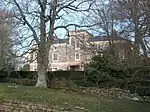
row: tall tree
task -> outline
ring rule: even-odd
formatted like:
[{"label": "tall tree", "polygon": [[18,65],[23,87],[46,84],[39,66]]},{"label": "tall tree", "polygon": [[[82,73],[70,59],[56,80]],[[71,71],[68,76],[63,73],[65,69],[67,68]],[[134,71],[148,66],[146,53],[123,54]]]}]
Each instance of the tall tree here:
[{"label": "tall tree", "polygon": [[11,19],[9,18],[10,14],[6,11],[2,9],[0,11],[0,70],[3,71],[3,70],[6,71],[10,69],[11,68],[11,64],[12,54],[11,55],[12,49],[12,42],[10,37],[11,35]]},{"label": "tall tree", "polygon": [[[106,0],[102,0],[100,1],[96,1],[91,10],[91,14],[90,21],[94,22],[95,24],[95,25],[92,30],[93,30],[97,33],[99,34],[97,35],[105,36],[105,37],[109,42],[110,52],[113,56],[115,54],[115,50],[116,50],[114,46],[116,38],[119,38],[120,34],[119,33],[118,26],[119,28],[119,22],[121,19],[120,15],[119,17],[120,12],[118,10],[118,3],[116,1]],[[104,46],[98,46],[102,48]]]},{"label": "tall tree", "polygon": [[116,14],[115,16],[113,5],[109,3],[106,3],[109,1],[102,0],[101,1],[95,2],[91,11],[92,12],[91,15],[93,17],[91,17],[93,21],[92,22],[96,23],[96,27],[94,27],[94,30],[98,31],[99,34],[102,35],[108,36],[109,40],[109,43],[110,45],[113,44],[113,34],[116,24]]},{"label": "tall tree", "polygon": [[147,57],[148,47],[146,41],[146,37],[149,37],[149,27],[150,25],[148,21],[149,21],[149,15],[150,17],[149,10],[150,6],[147,4],[149,4],[149,0],[117,0],[120,6],[120,10],[121,9],[123,10],[121,11],[123,15],[119,15],[123,17],[124,17],[124,21],[122,23],[124,23],[124,25],[122,24],[122,31],[127,34],[129,36],[134,38],[135,46],[135,57],[138,57],[140,53],[140,49],[142,49],[144,58],[145,57]]},{"label": "tall tree", "polygon": [[[78,22],[77,19],[79,20],[79,17],[89,10],[94,0],[28,0],[24,1],[16,0],[10,0],[6,2],[12,6],[17,20],[18,18],[19,22],[18,26],[20,27],[20,31],[24,33],[21,34],[26,34],[26,38],[30,39],[29,40],[28,42],[25,38],[23,39],[27,42],[26,44],[31,43],[29,44],[35,43],[38,47],[38,56],[37,60],[38,64],[38,78],[36,86],[41,87],[47,87],[47,78],[46,73],[48,68],[49,60],[49,56],[48,58],[50,48],[53,42],[53,38],[58,30],[59,29],[64,29],[68,32],[68,28],[74,26],[75,28],[78,27],[85,27],[90,25],[85,25],[83,21],[81,22],[84,24],[75,24]],[[30,38],[33,37],[33,39]]]},{"label": "tall tree", "polygon": [[[142,49],[144,58],[145,57],[147,57],[147,52],[148,48],[147,41],[146,37],[149,37],[149,25],[150,27],[148,20],[149,22],[149,0],[109,0],[105,1],[97,2],[97,3],[94,7],[93,11],[92,12],[94,20],[94,21],[98,22],[97,26],[99,32],[100,31],[105,35],[106,35],[112,40],[113,40],[114,34],[114,30],[118,32],[121,36],[128,39],[132,41],[134,41],[135,48],[134,49],[135,53],[135,58],[139,57],[140,51],[140,49]],[[110,44],[112,43],[110,42],[109,42]]]}]

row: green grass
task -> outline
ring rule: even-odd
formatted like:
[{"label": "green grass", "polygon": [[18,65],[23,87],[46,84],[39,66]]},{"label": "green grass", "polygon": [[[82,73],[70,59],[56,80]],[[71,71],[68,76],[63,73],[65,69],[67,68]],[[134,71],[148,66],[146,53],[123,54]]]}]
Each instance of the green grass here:
[{"label": "green grass", "polygon": [[90,95],[86,95],[77,93],[64,91],[49,89],[40,88],[24,86],[20,86],[17,88],[11,88],[7,86],[11,84],[0,84],[0,99],[13,100],[18,100],[32,102],[36,103],[49,104],[49,105],[72,109],[72,112],[84,112],[83,110],[75,109],[76,106],[83,107],[89,110],[89,112],[150,112],[150,104],[124,100],[117,99],[113,99],[108,97],[99,97]]}]

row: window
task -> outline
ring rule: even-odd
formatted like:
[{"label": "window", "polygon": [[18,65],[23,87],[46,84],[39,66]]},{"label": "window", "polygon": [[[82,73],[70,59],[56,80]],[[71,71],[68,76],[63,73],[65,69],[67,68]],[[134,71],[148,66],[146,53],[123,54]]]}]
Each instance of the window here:
[{"label": "window", "polygon": [[53,49],[55,52],[57,49],[57,47],[54,46]]},{"label": "window", "polygon": [[78,49],[80,48],[80,44],[79,40],[76,40],[75,48]]},{"label": "window", "polygon": [[58,53],[54,53],[52,56],[52,57],[54,61],[58,61]]},{"label": "window", "polygon": [[80,60],[80,53],[75,53],[75,60]]},{"label": "window", "polygon": [[57,71],[59,69],[55,68],[52,68],[52,71]]},{"label": "window", "polygon": [[37,53],[35,53],[35,59],[37,59]]},{"label": "window", "polygon": [[52,45],[52,49],[53,51],[57,51],[58,50],[58,46],[56,45]]},{"label": "window", "polygon": [[71,38],[71,43],[70,44],[74,47],[75,47],[75,43],[73,38]]},{"label": "window", "polygon": [[100,53],[100,56],[103,57],[103,53]]},{"label": "window", "polygon": [[125,58],[124,55],[124,50],[121,50],[121,52],[119,52],[119,57],[120,59],[124,59]]}]

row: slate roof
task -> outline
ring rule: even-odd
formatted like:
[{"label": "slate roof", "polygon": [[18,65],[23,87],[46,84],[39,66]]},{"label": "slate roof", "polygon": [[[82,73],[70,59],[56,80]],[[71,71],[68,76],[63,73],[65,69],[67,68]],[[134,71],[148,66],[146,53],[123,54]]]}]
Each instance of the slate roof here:
[{"label": "slate roof", "polygon": [[66,39],[57,39],[59,38],[53,40],[54,45],[55,44],[62,43],[68,43],[69,39],[68,38]]},{"label": "slate roof", "polygon": [[[91,42],[102,41],[108,41],[109,40],[108,36],[96,36],[91,38],[90,39],[89,41]],[[114,40],[119,40],[123,39],[119,37],[115,37],[115,38],[112,39]]]},{"label": "slate roof", "polygon": [[[89,42],[104,41],[109,41],[109,40],[108,36],[96,36],[91,38],[90,37]],[[53,41],[54,44],[63,43],[68,43],[69,42],[69,38],[61,39],[55,37]],[[112,40],[121,40],[124,39],[120,37],[116,37]]]}]

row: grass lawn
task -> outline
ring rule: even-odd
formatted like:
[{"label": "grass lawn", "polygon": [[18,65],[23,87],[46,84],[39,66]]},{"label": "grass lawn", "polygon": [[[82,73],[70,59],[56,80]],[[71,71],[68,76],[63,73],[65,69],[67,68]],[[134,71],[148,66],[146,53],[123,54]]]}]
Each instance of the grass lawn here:
[{"label": "grass lawn", "polygon": [[77,93],[64,91],[49,89],[40,88],[24,86],[20,86],[17,88],[13,88],[7,87],[11,84],[0,84],[0,99],[13,100],[18,100],[32,102],[36,103],[49,104],[53,106],[56,106],[65,108],[69,108],[73,111],[70,112],[85,112],[82,110],[74,108],[77,106],[82,107],[83,107],[89,111],[90,112],[150,112],[150,104],[146,103],[142,103],[133,101],[122,100],[118,99],[114,99],[106,97],[100,97],[89,95],[85,95]]}]

